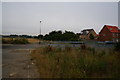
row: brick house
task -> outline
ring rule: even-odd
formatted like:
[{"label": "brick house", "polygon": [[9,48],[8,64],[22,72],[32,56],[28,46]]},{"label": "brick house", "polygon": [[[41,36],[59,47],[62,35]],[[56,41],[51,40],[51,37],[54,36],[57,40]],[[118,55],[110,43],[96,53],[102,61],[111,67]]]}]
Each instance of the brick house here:
[{"label": "brick house", "polygon": [[80,39],[83,39],[90,40],[90,35],[92,34],[94,37],[94,39],[98,36],[94,30],[95,29],[85,29],[83,30],[82,30],[80,35]]},{"label": "brick house", "polygon": [[101,41],[112,41],[116,42],[120,41],[120,32],[119,28],[115,26],[105,25],[104,26],[99,33],[99,35],[98,40]]}]

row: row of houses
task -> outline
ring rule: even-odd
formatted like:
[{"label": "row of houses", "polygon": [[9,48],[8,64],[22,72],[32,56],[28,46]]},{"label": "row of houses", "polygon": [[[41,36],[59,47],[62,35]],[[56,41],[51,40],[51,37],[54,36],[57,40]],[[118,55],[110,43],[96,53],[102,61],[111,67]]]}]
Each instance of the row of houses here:
[{"label": "row of houses", "polygon": [[82,30],[80,35],[80,39],[84,39],[89,40],[94,39],[100,41],[112,41],[116,42],[120,41],[120,29],[116,26],[104,25],[100,32],[99,33],[98,35],[94,30],[95,29],[88,29]]}]

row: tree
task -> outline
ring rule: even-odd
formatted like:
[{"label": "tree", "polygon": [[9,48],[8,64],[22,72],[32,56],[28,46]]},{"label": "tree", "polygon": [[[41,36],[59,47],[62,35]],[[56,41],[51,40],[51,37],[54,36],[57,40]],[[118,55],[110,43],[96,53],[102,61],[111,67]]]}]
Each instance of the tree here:
[{"label": "tree", "polygon": [[79,39],[79,36],[78,35],[74,33],[69,31],[65,31],[63,34],[62,31],[53,31],[51,32],[50,33],[45,35],[43,39],[47,40],[60,41],[75,41]]},{"label": "tree", "polygon": [[14,36],[13,34],[9,36],[13,38],[14,38],[19,36],[15,34]]},{"label": "tree", "polygon": [[94,35],[92,34],[91,33],[89,37],[92,41],[94,39]]},{"label": "tree", "polygon": [[38,34],[38,39],[42,39],[43,37],[44,36],[40,34],[39,36]]}]

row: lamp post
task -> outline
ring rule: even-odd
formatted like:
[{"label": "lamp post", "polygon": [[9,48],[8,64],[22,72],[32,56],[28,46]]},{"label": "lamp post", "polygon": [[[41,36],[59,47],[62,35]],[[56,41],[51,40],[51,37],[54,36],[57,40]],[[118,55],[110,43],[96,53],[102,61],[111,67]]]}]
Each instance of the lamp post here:
[{"label": "lamp post", "polygon": [[40,44],[41,32],[41,22],[43,21],[40,21],[40,29],[39,40],[39,44]]},{"label": "lamp post", "polygon": [[40,21],[40,36],[41,34],[41,22],[43,21]]}]

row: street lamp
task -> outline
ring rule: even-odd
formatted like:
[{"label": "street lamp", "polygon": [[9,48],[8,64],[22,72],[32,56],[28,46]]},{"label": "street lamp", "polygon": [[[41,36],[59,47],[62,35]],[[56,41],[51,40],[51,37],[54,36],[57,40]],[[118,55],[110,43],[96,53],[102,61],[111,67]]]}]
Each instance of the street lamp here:
[{"label": "street lamp", "polygon": [[43,21],[40,21],[40,29],[39,40],[39,44],[40,44],[41,32],[41,22]]},{"label": "street lamp", "polygon": [[41,22],[43,21],[40,21],[40,36],[41,34]]}]

